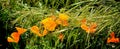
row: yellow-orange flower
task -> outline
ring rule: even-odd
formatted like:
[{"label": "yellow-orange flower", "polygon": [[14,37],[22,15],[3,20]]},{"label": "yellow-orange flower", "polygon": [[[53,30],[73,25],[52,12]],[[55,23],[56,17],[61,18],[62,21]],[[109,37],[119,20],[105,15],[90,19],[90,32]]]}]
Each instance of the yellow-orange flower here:
[{"label": "yellow-orange flower", "polygon": [[67,20],[62,20],[62,26],[68,26],[69,24]]},{"label": "yellow-orange flower", "polygon": [[62,21],[59,19],[57,19],[56,22],[58,24],[62,24]]},{"label": "yellow-orange flower", "polygon": [[115,38],[115,33],[113,31],[110,35],[111,38],[109,38],[107,39],[107,43],[113,42],[114,43],[118,43],[119,41],[120,43],[119,38]]},{"label": "yellow-orange flower", "polygon": [[57,25],[55,21],[51,18],[47,18],[41,21],[41,22],[44,26],[44,28],[50,31],[54,31]]},{"label": "yellow-orange flower", "polygon": [[82,20],[81,28],[87,32],[88,33],[94,33],[96,30],[97,24],[95,23],[91,23],[91,25],[89,26],[86,25],[86,20],[84,18],[84,21]]},{"label": "yellow-orange flower", "polygon": [[18,32],[20,35],[27,31],[27,29],[22,28],[18,27],[15,27]]},{"label": "yellow-orange flower", "polygon": [[42,36],[44,36],[38,32],[40,32],[38,27],[37,26],[33,26],[32,25],[31,30],[34,34],[36,34],[41,37]]},{"label": "yellow-orange flower", "polygon": [[82,25],[83,24],[86,24],[86,18],[85,18],[81,20]]},{"label": "yellow-orange flower", "polygon": [[43,36],[47,35],[48,33],[49,32],[45,29],[43,32]]},{"label": "yellow-orange flower", "polygon": [[57,18],[56,23],[61,25],[64,26],[68,26],[69,25],[67,20],[62,20],[58,19]]},{"label": "yellow-orange flower", "polygon": [[59,15],[59,19],[64,20],[68,20],[69,18],[69,16],[68,15],[64,13],[60,13]]},{"label": "yellow-orange flower", "polygon": [[53,19],[54,20],[57,18],[53,15],[52,14],[49,18]]},{"label": "yellow-orange flower", "polygon": [[20,35],[27,31],[28,30],[23,28],[17,27],[16,28],[17,32],[13,32],[11,35],[11,37],[7,37],[7,41],[9,42],[13,42],[18,43],[19,41]]},{"label": "yellow-orange flower", "polygon": [[86,31],[90,30],[89,29],[89,27],[85,24],[81,24],[81,28]]},{"label": "yellow-orange flower", "polygon": [[47,18],[41,21],[41,23],[45,25],[46,24],[48,24],[46,23],[52,20],[52,18]]},{"label": "yellow-orange flower", "polygon": [[69,16],[65,14],[61,14],[60,12],[59,17],[56,21],[56,23],[61,25],[64,26],[68,26],[69,25],[68,22]]},{"label": "yellow-orange flower", "polygon": [[9,42],[13,42],[18,43],[19,42],[20,34],[16,33],[18,32],[13,32],[11,35],[11,37],[8,37],[7,40]]},{"label": "yellow-orange flower", "polygon": [[63,42],[64,36],[61,32],[58,37],[58,38],[61,42],[62,40]]}]

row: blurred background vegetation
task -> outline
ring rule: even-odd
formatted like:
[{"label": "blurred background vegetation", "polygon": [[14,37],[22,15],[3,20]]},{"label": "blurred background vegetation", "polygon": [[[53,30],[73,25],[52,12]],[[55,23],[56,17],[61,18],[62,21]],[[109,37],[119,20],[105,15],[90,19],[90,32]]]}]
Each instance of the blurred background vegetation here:
[{"label": "blurred background vegetation", "polygon": [[[113,44],[108,44],[107,45],[106,40],[109,36],[110,32],[114,31],[117,37],[120,37],[120,1],[118,0],[0,0],[0,36],[0,49],[2,48],[5,49],[99,49],[97,48],[104,49],[114,49],[112,48],[119,49],[120,47],[120,43],[116,44],[112,43]],[[7,42],[7,38],[13,31],[17,31],[15,30],[15,26],[19,26],[25,28],[29,28],[34,25],[41,26],[43,25],[39,24],[39,22],[45,18],[51,15],[53,15],[57,16],[60,13],[67,13],[70,17],[70,22],[69,20],[70,26],[68,27],[59,27],[60,30],[63,30],[67,28],[67,30],[61,32],[65,35],[64,41],[62,42],[61,42],[58,40],[56,35],[52,34],[48,34],[47,36],[40,38],[38,36],[31,34],[30,35],[30,31],[28,31],[24,34],[21,36],[20,41],[18,44],[14,43],[9,43]],[[83,19],[81,18],[85,18],[89,20],[94,22],[94,21],[98,23],[98,27],[97,30],[94,35],[90,35],[88,41],[86,41],[87,36],[87,32],[86,34],[85,31],[80,28],[80,24],[76,24],[77,21]],[[53,32],[57,32],[57,29],[56,31]]]}]

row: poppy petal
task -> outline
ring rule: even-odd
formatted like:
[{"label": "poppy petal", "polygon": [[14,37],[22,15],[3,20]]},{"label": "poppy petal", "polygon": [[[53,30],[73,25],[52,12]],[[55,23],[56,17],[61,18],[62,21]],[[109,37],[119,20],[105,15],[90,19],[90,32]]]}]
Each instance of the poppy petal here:
[{"label": "poppy petal", "polygon": [[47,35],[48,33],[49,32],[45,29],[43,32],[43,36]]},{"label": "poppy petal", "polygon": [[107,43],[114,42],[112,43],[116,43],[120,42],[119,38],[115,38],[115,33],[113,32],[111,33],[110,34],[111,38],[109,38],[107,39]]},{"label": "poppy petal", "polygon": [[39,35],[37,36],[41,36],[43,35],[38,32],[40,32],[38,27],[37,26],[33,26],[32,25],[31,30],[33,33]]},{"label": "poppy petal", "polygon": [[112,38],[115,37],[115,33],[113,32],[111,32],[110,35]]},{"label": "poppy petal", "polygon": [[64,23],[61,25],[65,26],[68,26],[68,21],[64,20],[62,22]]},{"label": "poppy petal", "polygon": [[56,22],[58,24],[62,24],[62,21],[59,19],[57,19]]},{"label": "poppy petal", "polygon": [[10,37],[8,37],[7,40],[9,42],[14,42],[14,40]]},{"label": "poppy petal", "polygon": [[17,27],[16,28],[16,29],[20,35],[27,31],[28,30],[23,28]]},{"label": "poppy petal", "polygon": [[86,18],[85,18],[81,20],[82,24],[85,24],[86,22]]},{"label": "poppy petal", "polygon": [[90,27],[91,29],[95,29],[97,26],[97,24],[96,23],[92,23]]},{"label": "poppy petal", "polygon": [[45,24],[51,20],[53,20],[51,18],[47,18],[41,21],[41,23],[45,25]]},{"label": "poppy petal", "polygon": [[83,30],[89,31],[89,27],[85,24],[82,24],[81,27]]},{"label": "poppy petal", "polygon": [[31,29],[32,32],[36,34],[40,32],[38,27],[36,26],[32,26]]},{"label": "poppy petal", "polygon": [[11,35],[11,36],[14,40],[17,44],[18,43],[20,36],[17,32],[13,32]]},{"label": "poppy petal", "polygon": [[61,33],[60,32],[58,39],[62,41],[63,41],[64,35]]},{"label": "poppy petal", "polygon": [[60,13],[59,15],[59,19],[64,20],[68,20],[69,16],[68,15],[64,13]]}]

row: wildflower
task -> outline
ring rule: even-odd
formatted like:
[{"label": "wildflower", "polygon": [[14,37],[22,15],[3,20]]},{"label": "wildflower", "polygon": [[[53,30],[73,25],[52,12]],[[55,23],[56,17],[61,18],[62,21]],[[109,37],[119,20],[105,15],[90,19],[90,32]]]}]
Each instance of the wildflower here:
[{"label": "wildflower", "polygon": [[41,23],[45,25],[46,23],[47,25],[47,21],[48,23],[51,19],[52,21],[52,18],[47,18],[41,21]]},{"label": "wildflower", "polygon": [[49,32],[45,29],[43,32],[43,36],[47,35],[48,33]]},{"label": "wildflower", "polygon": [[88,33],[92,33],[96,31],[97,24],[96,26],[96,24],[92,24],[89,26],[85,25],[87,24],[82,24],[81,27],[83,29]]},{"label": "wildflower", "polygon": [[61,25],[64,26],[68,26],[68,21],[66,20],[62,20],[58,19],[57,18],[56,23]]},{"label": "wildflower", "polygon": [[107,39],[107,43],[113,42],[114,43],[118,43],[119,41],[120,43],[119,38],[115,38],[115,33],[113,31],[110,35],[111,38],[109,38]]},{"label": "wildflower", "polygon": [[16,32],[13,32],[11,35],[11,37],[8,37],[7,40],[9,42],[13,42],[18,43],[19,42],[20,34]]},{"label": "wildflower", "polygon": [[37,26],[33,26],[32,25],[31,30],[34,34],[36,34],[41,37],[43,35],[38,32],[40,32],[38,27]]},{"label": "wildflower", "polygon": [[68,20],[69,16],[64,13],[60,13],[59,15],[59,19],[64,20]]},{"label": "wildflower", "polygon": [[86,24],[82,24],[81,27],[82,29],[88,31],[89,29],[89,28]]},{"label": "wildflower", "polygon": [[94,33],[96,30],[97,24],[95,23],[91,23],[91,25],[89,26],[86,25],[86,20],[84,20],[86,19],[82,20],[81,28],[87,32],[88,33]]},{"label": "wildflower", "polygon": [[65,14],[61,14],[60,12],[59,17],[56,21],[56,23],[61,25],[64,26],[68,26],[68,20],[69,16]]},{"label": "wildflower", "polygon": [[97,24],[96,23],[92,23],[90,26],[88,31],[86,32],[92,32],[92,33],[96,31]]},{"label": "wildflower", "polygon": [[50,18],[54,20],[57,18],[53,15],[48,18]]},{"label": "wildflower", "polygon": [[55,21],[51,18],[47,18],[41,21],[41,22],[44,26],[44,28],[50,31],[54,31],[57,25]]},{"label": "wildflower", "polygon": [[58,24],[62,24],[62,21],[59,19],[57,19],[56,22]]},{"label": "wildflower", "polygon": [[22,28],[18,27],[15,27],[18,32],[20,35],[27,31],[27,29]]},{"label": "wildflower", "polygon": [[82,24],[86,24],[86,19],[85,18],[81,20]]},{"label": "wildflower", "polygon": [[16,28],[17,32],[13,32],[11,35],[11,37],[8,37],[7,40],[9,42],[13,42],[18,43],[19,41],[20,35],[27,31],[28,30],[23,28],[17,27]]},{"label": "wildflower", "polygon": [[63,41],[64,35],[61,33],[60,32],[58,39],[61,41]]},{"label": "wildflower", "polygon": [[69,24],[67,20],[63,20],[62,23],[63,21],[62,25],[64,26],[68,26]]}]

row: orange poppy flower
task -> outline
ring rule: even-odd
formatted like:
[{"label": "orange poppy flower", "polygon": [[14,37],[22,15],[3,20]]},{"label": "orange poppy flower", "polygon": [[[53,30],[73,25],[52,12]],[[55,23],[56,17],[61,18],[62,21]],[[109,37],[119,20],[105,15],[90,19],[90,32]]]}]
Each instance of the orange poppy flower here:
[{"label": "orange poppy flower", "polygon": [[58,19],[57,18],[56,23],[61,25],[64,26],[68,26],[69,25],[67,20],[62,20]]},{"label": "orange poppy flower", "polygon": [[63,21],[62,25],[64,26],[68,26],[69,24],[67,20],[63,20],[62,23]]},{"label": "orange poppy flower", "polygon": [[82,24],[81,27],[82,29],[88,31],[89,29],[89,28],[86,24]]},{"label": "orange poppy flower", "polygon": [[55,21],[50,17],[48,18],[47,18],[41,21],[40,23],[45,24],[43,25],[47,24],[47,22],[51,21]]},{"label": "orange poppy flower", "polygon": [[68,20],[69,16],[64,13],[60,13],[59,15],[59,19],[64,20]]},{"label": "orange poppy flower", "polygon": [[13,42],[18,43],[19,42],[20,34],[16,33],[18,32],[13,32],[11,35],[11,37],[8,37],[7,40],[9,42]]},{"label": "orange poppy flower", "polygon": [[86,24],[82,24],[81,27],[83,29],[88,33],[94,33],[96,30],[97,25],[95,24],[91,24],[91,26],[87,26]]},{"label": "orange poppy flower", "polygon": [[61,33],[60,32],[58,39],[61,41],[63,41],[64,35]]},{"label": "orange poppy flower", "polygon": [[81,20],[82,24],[86,24],[86,18],[85,18]]},{"label": "orange poppy flower", "polygon": [[54,31],[57,25],[55,21],[51,18],[47,18],[41,21],[41,22],[44,26],[44,28],[50,31]]},{"label": "orange poppy flower", "polygon": [[49,30],[50,31],[54,31],[57,25],[55,21],[49,21],[48,23],[44,25],[44,28]]},{"label": "orange poppy flower", "polygon": [[113,31],[110,35],[111,38],[109,38],[107,39],[107,43],[113,42],[114,43],[118,43],[119,41],[120,43],[119,38],[115,38],[115,33]]},{"label": "orange poppy flower", "polygon": [[88,26],[85,24],[86,22],[85,18],[84,20],[82,20],[81,28],[87,32],[88,33],[94,33],[96,30],[97,24],[96,23],[92,23],[90,24],[92,25]]},{"label": "orange poppy flower", "polygon": [[47,35],[48,33],[49,32],[45,29],[43,32],[43,36]]},{"label": "orange poppy flower", "polygon": [[31,30],[34,34],[36,34],[41,37],[43,35],[38,32],[40,32],[38,27],[37,26],[33,26],[32,25]]},{"label": "orange poppy flower", "polygon": [[60,19],[56,19],[56,23],[58,24],[62,24],[62,21]]},{"label": "orange poppy flower", "polygon": [[22,28],[18,27],[15,27],[18,32],[20,35],[27,31],[27,29]]},{"label": "orange poppy flower", "polygon": [[50,18],[54,20],[57,18],[53,15],[48,18]]},{"label": "orange poppy flower", "polygon": [[92,33],[96,31],[97,24],[96,23],[92,23],[90,26],[88,31],[86,32],[91,32]]},{"label": "orange poppy flower", "polygon": [[61,25],[64,26],[68,26],[68,20],[69,16],[65,14],[61,14],[60,12],[59,17],[56,21],[56,23]]}]

